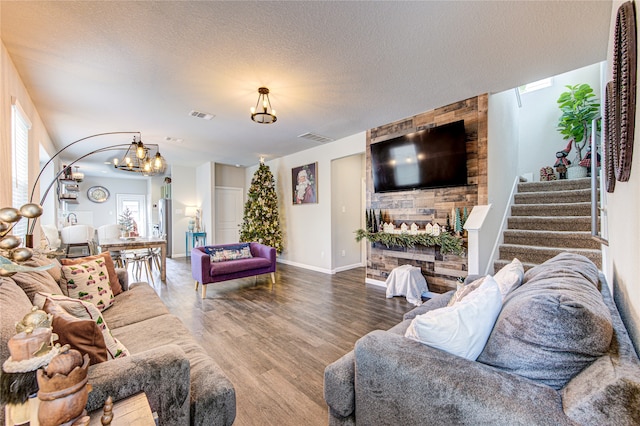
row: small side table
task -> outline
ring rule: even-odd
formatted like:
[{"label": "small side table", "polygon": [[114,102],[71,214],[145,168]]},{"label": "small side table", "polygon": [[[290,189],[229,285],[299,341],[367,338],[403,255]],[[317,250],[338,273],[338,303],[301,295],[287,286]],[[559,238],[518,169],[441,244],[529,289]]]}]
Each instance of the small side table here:
[{"label": "small side table", "polygon": [[[130,425],[143,426],[156,426],[156,422],[153,414],[150,408],[146,395],[142,392],[113,404],[113,419],[110,426],[126,426]],[[103,408],[90,413],[91,420],[88,426],[101,426],[100,418],[103,414]]]},{"label": "small side table", "polygon": [[190,257],[191,250],[195,247],[199,247],[207,245],[206,238],[206,232],[193,232],[187,231],[186,234],[185,239],[186,253],[186,257]]}]

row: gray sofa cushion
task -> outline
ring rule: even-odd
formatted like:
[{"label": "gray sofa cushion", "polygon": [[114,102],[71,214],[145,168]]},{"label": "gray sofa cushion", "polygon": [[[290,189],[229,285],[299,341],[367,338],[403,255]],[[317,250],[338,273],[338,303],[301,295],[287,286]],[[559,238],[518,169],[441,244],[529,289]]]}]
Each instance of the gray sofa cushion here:
[{"label": "gray sofa cushion", "polygon": [[180,320],[172,315],[162,315],[111,330],[113,335],[127,347],[133,356],[147,350],[171,344],[176,344],[184,351],[190,364],[191,392],[191,402],[190,411],[193,424],[206,425],[220,425],[231,424],[235,416],[235,391],[231,383],[221,369],[196,341]]},{"label": "gray sofa cushion", "polygon": [[611,315],[597,288],[598,276],[597,268],[584,256],[564,253],[528,271],[522,286],[512,292],[505,298],[504,305],[484,350],[478,358],[479,362],[512,372],[552,387],[559,390],[578,373],[608,351],[613,333]]},{"label": "gray sofa cushion", "polygon": [[107,325],[112,329],[143,321],[150,318],[168,314],[168,309],[152,288],[146,283],[141,282],[132,284],[128,291],[124,291],[115,297],[113,305],[107,309],[102,313]]}]

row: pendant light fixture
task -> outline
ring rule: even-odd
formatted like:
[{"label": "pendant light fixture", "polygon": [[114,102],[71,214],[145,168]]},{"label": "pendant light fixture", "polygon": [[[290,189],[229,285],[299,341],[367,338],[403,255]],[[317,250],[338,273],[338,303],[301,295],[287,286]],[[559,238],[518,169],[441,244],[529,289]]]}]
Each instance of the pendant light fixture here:
[{"label": "pendant light fixture", "polygon": [[261,124],[269,124],[277,122],[276,111],[272,109],[269,97],[269,89],[265,87],[261,87],[257,90],[259,94],[256,106],[251,108],[251,119],[255,122]]},{"label": "pendant light fixture", "polygon": [[[166,161],[160,154],[158,145],[152,144],[145,145],[141,140],[136,141],[136,136],[129,147],[121,160],[115,158],[112,163],[116,169],[124,171],[140,173],[145,176],[151,176],[162,173],[166,170]],[[155,149],[155,154],[152,153],[152,149]]]}]

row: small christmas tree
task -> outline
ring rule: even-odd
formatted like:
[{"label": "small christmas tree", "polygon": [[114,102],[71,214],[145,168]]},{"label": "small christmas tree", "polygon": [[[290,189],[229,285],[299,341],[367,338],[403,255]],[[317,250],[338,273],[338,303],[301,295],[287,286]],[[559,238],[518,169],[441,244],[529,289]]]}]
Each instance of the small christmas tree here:
[{"label": "small christmas tree", "polygon": [[128,233],[134,231],[134,227],[135,228],[133,215],[129,208],[125,208],[125,209],[120,216],[118,222],[120,226],[120,231]]},{"label": "small christmas tree", "polygon": [[258,242],[275,248],[278,253],[283,251],[282,231],[279,224],[278,213],[278,203],[274,180],[273,176],[268,166],[261,162],[258,169],[254,174],[248,194],[248,198],[244,208],[244,217],[240,232],[240,242]]},{"label": "small christmas tree", "polygon": [[460,209],[456,207],[455,210],[454,227],[454,231],[458,234],[462,232],[463,228],[462,227],[462,223],[460,213]]}]

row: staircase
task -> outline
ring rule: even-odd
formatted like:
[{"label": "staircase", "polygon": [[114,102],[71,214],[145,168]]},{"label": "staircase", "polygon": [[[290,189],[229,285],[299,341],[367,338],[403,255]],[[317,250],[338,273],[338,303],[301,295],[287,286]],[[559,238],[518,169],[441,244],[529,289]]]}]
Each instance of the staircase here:
[{"label": "staircase", "polygon": [[504,242],[499,248],[499,258],[494,264],[494,270],[497,271],[517,257],[522,262],[526,270],[549,259],[562,252],[571,252],[581,254],[593,261],[601,270],[601,244],[591,238],[591,199],[590,178],[583,179],[561,180],[545,182],[520,183],[512,206],[507,228],[504,234]]}]

